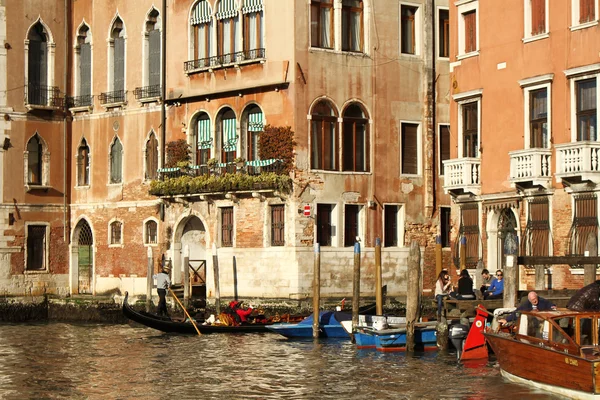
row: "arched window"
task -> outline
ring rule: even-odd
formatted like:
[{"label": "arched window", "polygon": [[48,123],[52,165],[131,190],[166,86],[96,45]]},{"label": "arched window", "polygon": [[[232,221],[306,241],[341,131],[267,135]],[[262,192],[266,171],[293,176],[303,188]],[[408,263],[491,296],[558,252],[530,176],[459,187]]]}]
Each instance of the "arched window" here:
[{"label": "arched window", "polygon": [[342,50],[346,51],[363,52],[363,38],[364,34],[363,15],[363,0],[343,0],[342,5]]},{"label": "arched window", "polygon": [[43,162],[42,157],[43,153],[43,149],[41,141],[38,135],[36,133],[29,141],[27,145],[27,183],[30,185],[42,185],[42,168]]},{"label": "arched window", "polygon": [[369,139],[368,120],[364,111],[361,106],[355,103],[348,106],[345,110],[343,114],[342,149],[342,171],[366,172],[369,171]]},{"label": "arched window", "polygon": [[118,221],[115,220],[110,223],[110,228],[109,232],[110,232],[109,244],[112,245],[118,245],[122,244],[122,222]]},{"label": "arched window", "polygon": [[116,137],[113,143],[110,148],[110,183],[115,184],[122,183],[122,170],[123,148],[120,139]]},{"label": "arched window", "polygon": [[325,100],[321,100],[313,107],[311,123],[311,168],[323,170],[338,170],[337,151],[338,146],[337,141],[337,114],[329,102]]},{"label": "arched window", "polygon": [[27,38],[28,40],[28,53],[27,57],[28,65],[28,81],[27,100],[28,104],[46,106],[50,97],[48,81],[48,35],[42,23],[38,21],[29,31]]},{"label": "arched window", "polygon": [[311,25],[310,29],[311,37],[311,47],[327,48],[332,49],[334,46],[334,13],[333,0],[311,0]]},{"label": "arched window", "polygon": [[229,107],[220,112],[219,116],[220,128],[221,152],[221,163],[232,163],[237,156],[237,141],[238,139],[235,113]]},{"label": "arched window", "polygon": [[77,158],[77,186],[88,186],[90,182],[90,150],[88,145],[85,139],[82,139],[81,143],[78,149]]},{"label": "arched window", "polygon": [[109,43],[109,77],[111,74],[111,79],[109,79],[109,89],[112,93],[106,98],[106,103],[117,103],[125,101],[125,33],[124,24],[121,18],[117,16],[111,28]]},{"label": "arched window", "polygon": [[187,67],[191,69],[211,66],[210,59],[212,53],[211,48],[212,11],[210,5],[207,0],[199,0],[193,8],[190,20],[192,37],[190,42],[192,47],[193,61],[194,59],[193,66]]},{"label": "arched window", "polygon": [[144,227],[144,243],[147,244],[157,244],[158,242],[158,225],[156,221],[152,220],[149,220],[145,222]]},{"label": "arched window", "polygon": [[211,129],[211,123],[208,113],[202,112],[194,119],[195,133],[195,143],[194,147],[196,150],[196,157],[195,161],[196,165],[206,165],[211,156],[211,151],[213,144]]},{"label": "arched window", "polygon": [[244,49],[244,58],[249,59],[264,58],[264,48],[263,39],[264,35],[263,12],[263,0],[244,0],[244,5],[242,9],[244,20],[244,31],[243,35]]},{"label": "arched window", "polygon": [[76,88],[77,95],[74,99],[73,106],[77,107],[92,106],[92,99],[91,80],[92,76],[91,43],[91,33],[89,28],[87,25],[83,24],[78,31],[77,36],[76,59],[78,71],[78,80]]},{"label": "arched window", "polygon": [[144,86],[146,86],[142,98],[151,98],[160,97],[161,93],[160,88],[161,81],[160,77],[161,65],[161,43],[160,16],[158,11],[153,7],[147,16],[145,27],[144,42],[144,53],[145,57],[144,68]]},{"label": "arched window", "polygon": [[256,105],[252,105],[246,109],[245,118],[246,140],[246,159],[249,161],[259,159],[258,150],[258,142],[260,134],[263,132],[264,126],[264,121],[263,114],[260,108]]},{"label": "arched window", "polygon": [[236,8],[235,0],[220,0],[217,6],[216,18],[217,20],[217,31],[218,53],[221,63],[226,64],[231,63],[235,61],[235,54],[238,50],[237,40],[237,36],[239,29],[239,25],[238,12]]},{"label": "arched window", "polygon": [[158,161],[158,141],[153,131],[149,138],[146,142],[145,151],[145,179],[150,180],[157,179]]}]

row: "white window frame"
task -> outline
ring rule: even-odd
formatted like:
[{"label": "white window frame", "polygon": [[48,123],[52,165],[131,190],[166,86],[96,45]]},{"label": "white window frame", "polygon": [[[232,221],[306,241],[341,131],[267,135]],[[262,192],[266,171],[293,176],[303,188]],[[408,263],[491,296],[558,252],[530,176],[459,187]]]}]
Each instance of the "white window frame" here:
[{"label": "white window frame", "polygon": [[[399,155],[399,168],[400,176],[407,177],[419,177],[423,175],[423,169],[422,162],[423,164],[422,149],[423,145],[422,130],[423,125],[421,121],[407,120],[400,120],[399,127],[399,133],[398,137],[400,154]],[[402,128],[404,124],[417,125],[417,174],[408,174],[402,172],[402,150],[403,146],[402,139]]]},{"label": "white window frame", "polygon": [[[91,147],[89,143],[89,139],[85,137],[82,137],[76,149],[75,156],[75,169],[76,173],[75,180],[75,189],[89,188],[91,186],[92,178],[92,162]],[[84,140],[88,149],[88,158],[89,162],[88,179],[88,184],[82,184],[79,181],[79,150],[83,144]]]},{"label": "white window frame", "polygon": [[[74,54],[74,69],[75,73],[73,75],[73,91],[76,96],[81,96],[81,64],[80,47],[78,40],[79,31],[85,26],[88,28],[87,35],[89,39],[90,49],[90,59],[91,63],[90,72],[90,86],[93,92],[94,58],[94,47],[92,31],[90,26],[84,19],[75,32],[74,45],[73,44]],[[89,107],[74,107],[69,110],[73,111],[85,110],[93,107],[93,98],[92,103]]]},{"label": "white window frame", "polygon": [[[422,4],[406,2],[401,2],[398,9],[399,15],[399,55],[407,57],[419,57],[423,54],[422,48],[423,14],[423,6]],[[415,13],[414,38],[414,54],[402,52],[402,7],[404,6],[412,7],[417,9]]]},{"label": "white window frame", "polygon": [[[270,202],[265,202],[266,209],[265,210],[265,214],[266,218],[264,219],[263,236],[264,238],[263,243],[263,247],[281,248],[282,249],[288,246],[287,229],[288,208],[284,202],[278,201],[277,200]],[[280,246],[272,246],[272,231],[271,227],[272,223],[272,206],[284,206],[284,244]],[[258,198],[262,201],[266,200],[263,197],[262,199],[258,193]]]},{"label": "white window frame", "polygon": [[[108,223],[108,247],[111,248],[120,247],[120,248],[124,247],[124,221],[118,218],[112,218]],[[120,222],[120,226],[121,234],[119,243],[111,243],[113,242],[112,233],[112,224],[116,222]]]},{"label": "white window frame", "polygon": [[[365,204],[353,203],[344,203],[342,221],[343,219],[344,232],[342,236],[345,236],[345,218],[346,206],[354,205],[359,207],[358,217],[357,221],[358,225],[357,234],[358,232],[358,237],[361,243],[365,243],[365,231],[366,221],[365,208],[366,210]],[[345,237],[340,238],[345,242]]]},{"label": "white window frame", "polygon": [[[159,222],[156,218],[152,217],[151,217],[144,219],[142,228],[143,236],[143,240],[144,246],[149,247],[147,246],[156,247],[158,246],[160,234],[159,233]],[[156,243],[151,243],[147,241],[147,224],[150,222],[155,222],[157,227],[156,232]]]},{"label": "white window frame", "polygon": [[441,129],[443,126],[447,126],[451,137],[451,132],[452,132],[450,123],[449,122],[447,123],[438,123],[437,130],[437,150],[438,164],[437,169],[438,167],[439,176],[442,177],[444,176],[444,173],[442,173],[443,163],[442,157],[441,140]]},{"label": "white window frame", "polygon": [[[458,60],[479,55],[480,44],[479,37],[480,28],[479,23],[479,19],[478,0],[460,0],[455,3],[457,7],[458,15],[458,45],[457,60]],[[466,40],[465,31],[464,14],[475,10],[476,16],[476,50],[466,53],[464,49]]]},{"label": "white window frame", "polygon": [[[577,105],[576,82],[592,78],[596,79],[597,100],[596,107],[596,115],[597,119],[600,108],[600,97],[598,95],[600,80],[600,64],[594,64],[586,66],[573,68],[565,71],[564,72],[569,81],[570,89],[570,118],[571,138],[571,142],[577,142]],[[596,136],[600,139],[600,134]]]},{"label": "white window frame", "polygon": [[549,37],[549,0],[544,0],[545,6],[545,25],[544,32],[540,34],[532,35],[532,11],[531,2],[534,0],[524,0],[524,31],[523,42],[526,43],[537,40],[547,38]]},{"label": "white window frame", "polygon": [[114,39],[112,38],[112,34],[117,18],[120,19],[123,24],[122,33],[122,37],[124,40],[124,59],[123,82],[124,91],[127,92],[127,59],[128,37],[126,25],[121,15],[117,12],[111,21],[109,28],[108,35],[106,40],[107,44],[107,91],[111,92],[115,91],[114,84],[115,84],[114,67],[115,58],[114,60],[115,50]]},{"label": "white window frame", "polygon": [[[449,7],[439,7],[439,5],[436,9],[435,22],[435,26],[434,33],[435,31],[436,54],[436,58],[440,60],[449,60],[450,56],[450,48],[448,52],[448,57],[442,57],[438,54],[440,54],[440,42],[439,38],[440,34],[440,11],[447,11],[449,15]],[[448,40],[451,41],[450,34],[449,35]]]},{"label": "white window frame", "polygon": [[[108,165],[107,172],[108,170],[107,182],[107,186],[123,186],[125,179],[125,167],[124,163],[125,159],[125,148],[123,142],[116,133],[113,139],[109,144],[108,151]],[[112,156],[113,146],[117,140],[121,143],[122,150],[121,157],[121,181],[119,182],[112,183],[111,180],[112,169],[113,167],[111,160]]]},{"label": "white window frame", "polygon": [[523,122],[524,142],[524,149],[529,149],[531,144],[530,113],[530,96],[531,92],[540,89],[546,89],[547,99],[547,135],[548,141],[545,148],[551,148],[552,139],[552,96],[551,87],[554,75],[555,74],[549,74],[545,75],[522,80],[518,82],[523,90],[524,108],[523,106],[524,118]]},{"label": "white window frame", "polygon": [[[32,274],[49,273],[49,260],[50,238],[50,223],[45,221],[26,221],[24,225],[25,225],[25,232],[24,245],[24,274]],[[44,264],[45,268],[38,270],[31,270],[27,269],[28,255],[28,230],[29,226],[45,226],[45,235]]]},{"label": "white window frame", "polygon": [[[28,38],[29,33],[38,22],[43,26],[48,37],[46,42],[47,52],[47,87],[54,87],[55,59],[56,44],[52,33],[48,26],[40,16],[29,27],[26,33],[24,44],[24,68],[23,68],[25,80],[25,88],[27,88],[29,83],[29,75],[28,77],[29,70],[28,66],[29,62],[29,44],[30,40]],[[25,103],[29,106],[27,95],[25,98]],[[35,105],[31,105],[32,108],[39,108]]]},{"label": "white window frame", "polygon": [[[383,230],[382,247],[385,243],[385,210],[386,206],[397,206],[398,208],[397,219],[396,224],[397,228],[398,244],[398,248],[406,247],[405,244],[405,205],[401,203],[384,203],[382,209],[381,213],[381,217],[383,222]],[[394,247],[386,247],[389,248],[396,248]]]},{"label": "white window frame", "polygon": [[[43,138],[37,131],[32,135],[31,135],[25,143],[25,151],[23,152],[24,158],[24,185],[27,191],[37,188],[50,188],[50,154],[47,142]],[[29,152],[27,148],[29,141],[36,136],[37,136],[40,142],[42,149],[42,153],[40,154],[41,168],[41,185],[33,184],[29,184]]]},{"label": "white window frame", "polygon": [[457,125],[458,147],[458,158],[464,158],[463,153],[463,107],[474,102],[477,102],[478,117],[477,136],[478,149],[476,158],[481,158],[481,152],[482,137],[481,128],[481,121],[482,105],[481,103],[483,90],[481,89],[471,91],[453,95],[453,100],[458,103],[458,118]]},{"label": "white window frame", "polygon": [[586,28],[598,25],[598,12],[599,0],[594,0],[594,7],[595,14],[593,20],[582,24],[579,23],[580,15],[580,9],[579,4],[580,6],[579,0],[571,0],[571,23],[570,30],[572,31]]},{"label": "white window frame", "polygon": [[[340,207],[338,203],[320,202],[316,202],[314,206],[315,222],[316,227],[318,208],[318,204],[328,204],[332,205],[331,216],[331,226],[332,230],[331,235],[331,246],[324,246],[320,243],[320,247],[332,247],[332,248],[341,246],[340,242],[343,235],[339,231],[339,227],[343,226],[342,213],[344,213],[339,211]],[[313,239],[314,243],[317,243],[317,228],[314,231],[314,237]]]}]

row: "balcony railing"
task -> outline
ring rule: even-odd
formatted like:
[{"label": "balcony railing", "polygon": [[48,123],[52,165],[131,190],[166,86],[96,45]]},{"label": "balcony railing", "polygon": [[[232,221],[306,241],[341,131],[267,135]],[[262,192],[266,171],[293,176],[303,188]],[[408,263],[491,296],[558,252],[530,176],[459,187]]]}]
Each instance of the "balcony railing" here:
[{"label": "balcony railing", "polygon": [[600,183],[600,142],[590,141],[581,141],[554,145],[556,148],[556,174],[557,182],[565,181],[575,183],[586,181],[590,181],[596,183]]},{"label": "balcony railing", "polygon": [[188,61],[184,62],[184,71],[188,72],[201,69],[215,68],[227,65],[253,61],[263,59],[265,58],[265,51],[264,47],[259,49],[247,50],[210,57]]},{"label": "balcony railing", "polygon": [[222,176],[227,173],[232,174],[239,173],[251,175],[255,176],[264,173],[272,172],[280,175],[284,171],[282,160],[272,160],[258,160],[239,163],[232,162],[230,163],[218,163],[210,166],[206,165],[193,165],[185,169],[176,167],[159,169],[159,179],[162,180],[184,176]]},{"label": "balcony railing", "polygon": [[125,90],[116,90],[118,91],[107,92],[101,93],[99,97],[100,102],[102,105],[122,103],[125,103],[126,99],[126,95],[127,91]]},{"label": "balcony railing", "polygon": [[551,186],[552,177],[551,170],[551,156],[552,150],[543,148],[535,148],[509,152],[510,160],[510,181],[513,187],[519,184],[525,186],[541,186],[547,188]]},{"label": "balcony railing", "polygon": [[136,100],[139,100],[155,98],[161,98],[161,85],[149,85],[151,86],[139,87],[134,90],[134,95]]},{"label": "balcony railing", "polygon": [[469,192],[478,195],[480,194],[481,185],[480,178],[480,172],[481,160],[478,158],[461,158],[457,159],[452,159],[444,161],[444,190],[446,193],[451,192],[456,192],[460,193]]},{"label": "balcony railing", "polygon": [[36,106],[56,108],[60,108],[64,107],[64,98],[60,96],[60,91],[58,87],[52,86],[46,86],[33,83],[27,83],[25,96],[27,104],[31,106]]},{"label": "balcony railing", "polygon": [[69,108],[92,107],[93,103],[93,95],[83,95],[79,96],[67,96],[66,99],[66,107]]}]

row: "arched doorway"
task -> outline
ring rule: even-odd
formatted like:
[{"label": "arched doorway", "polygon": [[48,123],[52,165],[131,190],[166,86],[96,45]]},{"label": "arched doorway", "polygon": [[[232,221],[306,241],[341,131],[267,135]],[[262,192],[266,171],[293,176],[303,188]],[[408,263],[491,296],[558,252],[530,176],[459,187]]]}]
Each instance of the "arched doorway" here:
[{"label": "arched doorway", "polygon": [[[177,284],[183,284],[182,270],[189,269],[191,289],[191,293],[194,298],[205,298],[206,294],[206,267],[207,259],[211,256],[210,251],[207,251],[206,246],[208,242],[208,233],[202,220],[197,215],[189,215],[180,220],[174,233],[172,255],[174,268],[173,271],[173,282]],[[186,246],[189,250],[189,265],[183,266],[184,253]]]},{"label": "arched doorway", "polygon": [[77,286],[77,292],[80,294],[92,294],[93,290],[92,286],[93,264],[94,255],[93,246],[93,234],[90,226],[86,220],[82,218],[75,227],[76,252],[74,248],[73,254],[76,254]]},{"label": "arched doorway", "polygon": [[[501,212],[498,221],[498,234],[497,238],[498,242],[498,264],[499,268],[504,270],[507,265],[507,256],[516,256],[518,252],[517,222],[514,214],[510,208],[504,208]],[[512,263],[516,263],[515,259]]]}]

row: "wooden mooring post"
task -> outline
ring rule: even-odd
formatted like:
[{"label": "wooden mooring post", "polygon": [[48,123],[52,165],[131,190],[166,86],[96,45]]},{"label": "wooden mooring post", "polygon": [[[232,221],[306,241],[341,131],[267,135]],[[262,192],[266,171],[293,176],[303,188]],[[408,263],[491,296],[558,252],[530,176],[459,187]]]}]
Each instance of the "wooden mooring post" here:
[{"label": "wooden mooring post", "polygon": [[383,315],[383,304],[382,281],[382,277],[381,254],[381,239],[376,237],[375,244],[375,273],[376,277],[375,288],[376,310],[376,315]]},{"label": "wooden mooring post", "polygon": [[320,247],[319,243],[314,243],[314,260],[313,283],[313,338],[318,338],[320,330],[319,324],[320,306]]},{"label": "wooden mooring post", "polygon": [[189,262],[189,246],[185,244],[183,255],[184,255],[183,260],[182,270],[183,274],[184,294],[184,301],[183,303],[186,308],[189,307],[190,297],[190,285]]},{"label": "wooden mooring post", "polygon": [[358,326],[358,321],[360,298],[360,258],[361,254],[360,247],[360,243],[356,242],[354,246],[354,262],[353,285],[352,310],[352,327]]},{"label": "wooden mooring post", "polygon": [[213,257],[213,271],[214,275],[215,293],[215,300],[216,316],[220,315],[220,297],[219,274],[219,268],[217,250],[216,244],[213,243],[212,249]]},{"label": "wooden mooring post", "polygon": [[147,255],[147,280],[146,303],[146,312],[150,312],[151,307],[152,303],[153,278],[154,273],[153,256],[152,247],[148,246]]},{"label": "wooden mooring post", "polygon": [[415,325],[419,320],[420,316],[421,304],[421,257],[419,245],[414,239],[411,243],[408,261],[407,282],[407,302],[406,309],[407,351],[411,352],[414,351],[415,343],[414,337]]}]

